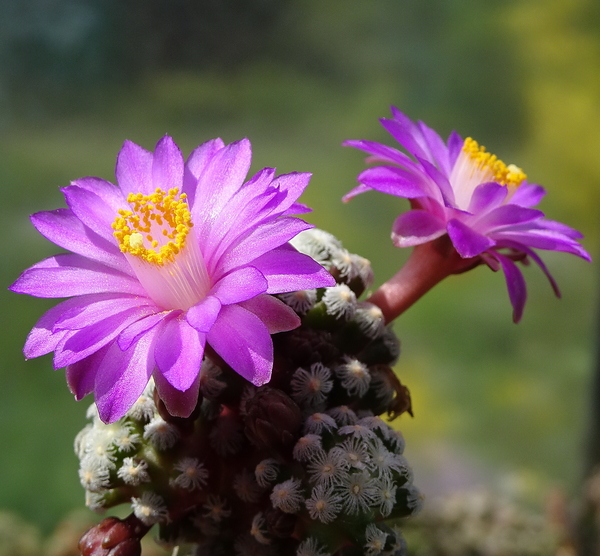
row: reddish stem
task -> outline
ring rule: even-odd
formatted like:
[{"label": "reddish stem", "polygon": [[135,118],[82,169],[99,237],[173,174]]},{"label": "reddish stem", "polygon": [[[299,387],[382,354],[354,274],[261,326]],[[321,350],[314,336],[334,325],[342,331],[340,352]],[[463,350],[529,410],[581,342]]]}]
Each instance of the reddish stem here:
[{"label": "reddish stem", "polygon": [[382,310],[386,323],[391,322],[405,311],[414,303],[443,279],[452,274],[460,273],[475,267],[482,262],[479,257],[464,259],[456,252],[447,235],[436,240],[420,245],[415,246],[407,262],[395,275],[376,290],[367,301],[376,305]]}]

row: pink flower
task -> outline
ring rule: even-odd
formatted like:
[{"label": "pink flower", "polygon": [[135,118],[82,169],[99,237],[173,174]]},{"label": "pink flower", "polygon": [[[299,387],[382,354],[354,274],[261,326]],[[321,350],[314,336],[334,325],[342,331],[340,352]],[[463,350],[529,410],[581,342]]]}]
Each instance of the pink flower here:
[{"label": "pink flower", "polygon": [[162,138],[153,153],[127,141],[118,155],[116,169],[117,186],[100,178],[82,178],[63,189],[68,208],[34,214],[31,221],[42,235],[72,253],[59,254],[30,267],[9,289],[39,297],[70,297],[44,314],[29,335],[24,350],[27,359],[54,352],[54,368],[66,367],[68,385],[78,400],[93,391],[102,421],[113,422],[124,415],[143,391],[152,375],[168,410],[175,416],[188,416],[198,400],[199,370],[208,343],[234,370],[257,386],[269,381],[274,360],[271,334],[296,328],[300,319],[290,308],[270,294],[334,285],[334,280],[319,264],[292,248],[287,241],[311,225],[290,215],[309,211],[296,201],[309,182],[309,174],[295,173],[275,177],[275,169],[266,168],[244,183],[251,161],[251,148],[248,139],[225,146],[219,138],[195,148],[185,164],[180,150],[170,137]]},{"label": "pink flower", "polygon": [[[381,119],[382,125],[409,154],[373,141],[355,140],[345,141],[345,145],[358,148],[370,154],[368,162],[382,162],[382,165],[365,170],[358,177],[360,185],[345,196],[344,201],[366,191],[373,190],[409,199],[412,209],[401,214],[392,225],[392,241],[399,247],[423,245],[445,236],[451,241],[458,262],[454,271],[461,271],[485,262],[494,271],[502,269],[505,275],[515,322],[521,318],[526,298],[525,281],[516,263],[530,259],[537,263],[549,279],[557,296],[559,291],[552,277],[533,248],[569,252],[590,261],[590,256],[577,241],[583,235],[564,224],[546,219],[543,212],[534,208],[546,193],[540,185],[528,182],[522,170],[514,165],[506,165],[471,138],[464,140],[454,131],[445,143],[437,133],[421,122],[416,123],[392,106],[393,119]],[[446,271],[453,273],[449,266]]]}]

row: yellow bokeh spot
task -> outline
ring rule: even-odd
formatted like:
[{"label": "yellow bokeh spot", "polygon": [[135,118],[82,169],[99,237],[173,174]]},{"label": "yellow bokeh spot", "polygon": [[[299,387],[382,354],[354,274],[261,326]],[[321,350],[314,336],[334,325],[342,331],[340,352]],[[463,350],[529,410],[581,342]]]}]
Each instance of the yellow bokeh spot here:
[{"label": "yellow bokeh spot", "polygon": [[486,151],[485,147],[480,145],[469,137],[464,140],[463,150],[480,169],[489,171],[494,175],[494,180],[503,185],[510,186],[518,186],[528,177],[520,168],[513,164],[507,165],[501,160],[494,155]]},{"label": "yellow bokeh spot", "polygon": [[147,195],[140,193],[129,193],[127,200],[133,210],[119,210],[119,214],[112,225],[114,235],[118,241],[121,251],[138,257],[146,262],[162,266],[166,263],[173,261],[175,256],[184,248],[187,236],[193,225],[185,194],[180,195],[177,187],[166,192],[157,188],[154,193]]}]

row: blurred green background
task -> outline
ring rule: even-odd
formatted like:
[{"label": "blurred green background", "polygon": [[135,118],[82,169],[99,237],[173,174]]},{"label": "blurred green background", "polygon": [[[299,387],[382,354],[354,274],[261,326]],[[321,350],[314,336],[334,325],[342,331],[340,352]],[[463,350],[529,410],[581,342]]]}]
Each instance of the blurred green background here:
[{"label": "blurred green background", "polygon": [[[315,210],[307,219],[337,235],[348,249],[371,259],[379,285],[402,264],[409,252],[394,249],[388,236],[394,216],[407,208],[406,201],[369,193],[344,206],[340,200],[364,165],[362,153],[339,146],[344,139],[361,138],[393,143],[378,123],[392,103],[415,119],[424,120],[446,137],[452,129],[473,137],[508,163],[514,162],[550,191],[541,208],[551,217],[580,229],[593,257],[599,248],[600,118],[600,4],[593,0],[230,0],[3,0],[0,4],[0,186],[5,200],[0,206],[1,252],[0,508],[11,509],[49,531],[64,514],[84,503],[71,444],[91,400],[75,403],[66,386],[63,370],[52,372],[50,357],[24,362],[21,349],[29,329],[53,301],[28,298],[5,291],[23,269],[57,250],[34,231],[27,218],[30,213],[65,206],[58,188],[86,174],[113,180],[115,156],[125,138],[151,149],[162,135],[171,134],[186,153],[203,141],[220,135],[227,142],[249,136],[254,147],[254,170],[275,165],[280,172],[311,171],[314,177],[303,200]],[[429,495],[478,483],[511,493],[541,508],[548,493],[557,489],[574,496],[582,473],[597,336],[597,266],[564,254],[548,254],[544,258],[562,288],[563,300],[556,300],[539,269],[525,269],[530,296],[522,323],[514,326],[503,277],[483,268],[445,281],[396,322],[404,351],[396,371],[412,391],[415,419],[404,416],[397,422],[407,439],[407,455],[414,468],[417,484]]]}]

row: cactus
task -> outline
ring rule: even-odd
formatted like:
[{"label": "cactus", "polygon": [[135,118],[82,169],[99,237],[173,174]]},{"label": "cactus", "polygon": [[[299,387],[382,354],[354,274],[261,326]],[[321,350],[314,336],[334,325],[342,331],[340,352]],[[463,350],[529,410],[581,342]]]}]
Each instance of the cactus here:
[{"label": "cactus", "polygon": [[[99,511],[128,502],[133,514],[117,527],[127,537],[123,554],[136,554],[139,538],[157,523],[159,541],[172,545],[192,544],[195,555],[344,556],[399,556],[406,552],[400,530],[390,528],[383,522],[416,514],[421,505],[421,497],[413,485],[411,469],[403,456],[404,438],[379,416],[387,413],[392,418],[411,410],[410,395],[391,369],[400,354],[399,342],[390,327],[386,327],[378,307],[357,300],[373,281],[369,261],[347,252],[336,238],[320,230],[308,230],[292,242],[297,249],[312,256],[333,274],[338,285],[317,290],[286,293],[278,296],[303,318],[300,328],[274,335],[274,369],[270,383],[257,389],[232,370],[213,352],[208,352],[201,369],[200,400],[190,418],[171,417],[157,394],[152,383],[123,419],[109,425],[102,423],[92,405],[88,414],[91,421],[76,438],[75,449],[81,461],[80,476],[89,508]],[[109,554],[88,540],[84,554]],[[115,527],[114,521],[97,527]]]}]

